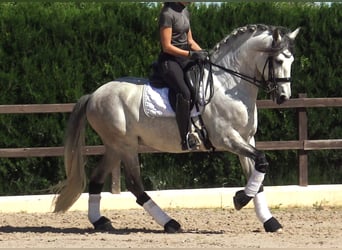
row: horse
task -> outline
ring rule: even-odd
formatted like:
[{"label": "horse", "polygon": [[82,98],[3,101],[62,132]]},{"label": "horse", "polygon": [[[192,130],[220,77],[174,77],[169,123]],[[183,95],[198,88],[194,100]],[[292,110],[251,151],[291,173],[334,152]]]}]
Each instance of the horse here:
[{"label": "horse", "polygon": [[[253,199],[256,216],[263,225],[266,232],[282,232],[283,226],[272,214],[267,204],[263,188],[263,180],[269,164],[264,153],[256,148],[254,136],[257,129],[257,111],[256,102],[259,89],[266,89],[278,105],[291,98],[291,66],[294,59],[294,41],[301,28],[292,31],[284,27],[261,24],[251,24],[235,29],[215,45],[209,54],[210,59],[204,65],[203,82],[212,82],[212,94],[204,93],[204,97],[210,95],[210,100],[204,104],[201,115],[212,147],[216,150],[234,153],[238,156],[244,173],[248,179],[245,188],[236,192],[233,199],[235,209],[240,210]],[[54,201],[54,212],[65,212],[73,205],[86,188],[85,159],[82,149],[85,144],[85,127],[88,122],[101,139],[105,148],[105,154],[91,174],[89,181],[88,218],[96,230],[114,231],[111,221],[101,214],[100,207],[101,193],[107,175],[123,165],[126,187],[136,198],[136,202],[168,233],[182,232],[182,226],[154,202],[145,191],[140,174],[139,146],[144,145],[162,152],[183,153],[180,142],[175,116],[150,117],[144,110],[143,92],[149,81],[126,78],[105,83],[92,93],[83,95],[75,105],[70,115],[65,134],[64,159],[66,178],[60,185]],[[202,143],[197,151],[209,151]]]}]

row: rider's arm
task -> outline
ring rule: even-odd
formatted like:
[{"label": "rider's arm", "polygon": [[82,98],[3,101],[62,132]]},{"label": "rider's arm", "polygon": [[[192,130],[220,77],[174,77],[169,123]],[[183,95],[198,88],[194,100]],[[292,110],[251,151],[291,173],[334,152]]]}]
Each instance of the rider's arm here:
[{"label": "rider's arm", "polygon": [[164,53],[167,53],[174,56],[187,56],[189,55],[189,51],[178,48],[175,46],[171,44],[172,30],[172,28],[170,27],[161,27],[160,30],[160,42]]},{"label": "rider's arm", "polygon": [[188,43],[190,46],[191,50],[198,51],[198,50],[202,50],[200,46],[198,44],[193,38],[192,34],[191,29],[190,29],[187,36],[188,38]]}]

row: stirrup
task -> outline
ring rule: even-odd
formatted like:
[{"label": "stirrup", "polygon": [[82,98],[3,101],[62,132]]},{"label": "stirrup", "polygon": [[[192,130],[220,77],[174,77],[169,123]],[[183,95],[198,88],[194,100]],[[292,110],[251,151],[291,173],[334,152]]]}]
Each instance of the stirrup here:
[{"label": "stirrup", "polygon": [[198,150],[201,144],[201,141],[198,134],[196,133],[198,132],[189,132],[186,137],[186,141],[188,149],[191,150]]}]

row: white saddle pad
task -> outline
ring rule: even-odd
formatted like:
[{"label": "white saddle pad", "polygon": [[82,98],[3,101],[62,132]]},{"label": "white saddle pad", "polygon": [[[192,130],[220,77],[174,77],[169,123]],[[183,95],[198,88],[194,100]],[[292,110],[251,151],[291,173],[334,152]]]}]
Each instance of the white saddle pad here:
[{"label": "white saddle pad", "polygon": [[[168,97],[169,89],[165,87],[166,88],[155,88],[150,85],[150,83],[144,85],[142,101],[143,103],[143,108],[146,115],[150,117],[175,117],[175,113],[170,105]],[[194,108],[191,112],[191,117],[196,116],[199,114]]]}]

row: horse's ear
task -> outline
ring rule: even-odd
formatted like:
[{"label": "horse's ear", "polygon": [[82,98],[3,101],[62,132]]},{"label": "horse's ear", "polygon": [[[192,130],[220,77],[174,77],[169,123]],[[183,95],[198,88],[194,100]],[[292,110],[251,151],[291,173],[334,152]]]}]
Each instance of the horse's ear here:
[{"label": "horse's ear", "polygon": [[273,33],[272,37],[273,35],[273,43],[276,44],[280,42],[281,40],[281,38],[280,34],[279,29],[275,28],[277,29],[274,29]]},{"label": "horse's ear", "polygon": [[298,34],[300,30],[300,28],[299,26],[296,30],[288,34],[288,37],[292,40],[294,40]]}]

